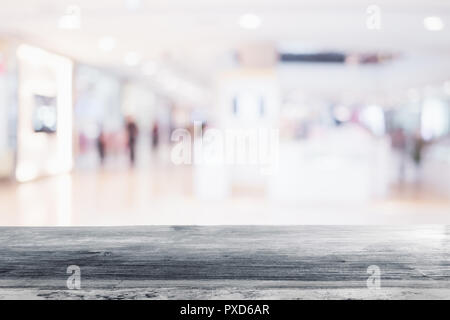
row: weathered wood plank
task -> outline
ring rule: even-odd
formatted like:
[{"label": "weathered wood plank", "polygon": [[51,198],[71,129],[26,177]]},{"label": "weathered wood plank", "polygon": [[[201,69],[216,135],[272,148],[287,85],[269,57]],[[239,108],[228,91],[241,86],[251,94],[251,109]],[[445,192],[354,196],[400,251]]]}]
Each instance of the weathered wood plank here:
[{"label": "weathered wood plank", "polygon": [[[403,288],[402,294],[414,292],[424,293],[441,298],[449,298],[450,286],[450,226],[242,226],[186,227],[181,226],[167,227],[149,227],[35,228],[0,228],[0,298],[10,296],[25,289],[33,295],[54,298],[66,297],[66,268],[70,265],[77,265],[81,268],[84,297],[92,298],[101,297],[119,298],[116,293],[128,289],[141,298],[188,297],[197,291],[196,297],[209,297],[210,291],[227,293],[211,298],[227,297],[233,293],[258,298],[263,291],[271,297],[301,298],[305,289],[310,295],[319,290],[316,295],[324,297],[333,290],[356,293],[350,297],[366,297],[367,266],[376,265],[381,269],[382,288],[391,292]],[[337,294],[335,298],[344,298],[346,294]],[[81,295],[81,291],[70,295]]]}]

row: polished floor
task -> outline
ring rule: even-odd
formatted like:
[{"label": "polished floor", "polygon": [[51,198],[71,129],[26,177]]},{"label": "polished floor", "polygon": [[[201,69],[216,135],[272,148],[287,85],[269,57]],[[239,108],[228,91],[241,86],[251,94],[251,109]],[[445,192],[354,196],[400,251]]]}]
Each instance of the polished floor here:
[{"label": "polished floor", "polygon": [[[146,227],[24,228],[0,228],[0,299],[251,299],[450,299],[450,228],[445,226],[200,226]],[[67,282],[72,274],[66,270],[70,266],[79,268],[79,286],[69,289]]]},{"label": "polished floor", "polygon": [[[177,167],[165,165],[144,169],[131,169],[130,168],[76,171],[71,174],[45,178],[26,183],[0,183],[0,226],[115,226],[138,225],[243,225],[350,224],[450,224],[450,199],[434,196],[418,190],[400,194],[393,191],[386,197],[369,199],[364,201],[340,201],[314,200],[308,201],[303,198],[283,199],[269,197],[263,188],[251,188],[234,186],[230,194],[222,198],[206,198],[196,194],[195,187],[196,173],[189,167]],[[216,178],[213,172],[210,186],[214,187]]]}]

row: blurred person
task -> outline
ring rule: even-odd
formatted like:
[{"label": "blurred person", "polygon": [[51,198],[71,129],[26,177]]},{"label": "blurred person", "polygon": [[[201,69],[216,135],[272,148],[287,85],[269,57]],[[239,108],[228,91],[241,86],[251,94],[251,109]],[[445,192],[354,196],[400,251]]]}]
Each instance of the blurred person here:
[{"label": "blurred person", "polygon": [[205,132],[208,127],[208,123],[206,121],[202,121],[201,127],[202,131],[203,136]]},{"label": "blurred person", "polygon": [[418,168],[419,167],[420,167],[422,163],[423,155],[424,148],[426,144],[425,140],[421,136],[420,132],[416,132],[413,138],[412,147],[412,155],[414,162]]},{"label": "blurred person", "polygon": [[106,137],[104,132],[101,128],[98,136],[97,139],[97,148],[100,160],[100,164],[103,165],[104,165],[105,156],[106,144]]},{"label": "blurred person", "polygon": [[152,149],[156,151],[159,145],[159,127],[158,122],[155,121],[152,128],[152,134],[151,132],[152,138]]},{"label": "blurred person", "polygon": [[78,137],[78,151],[82,154],[86,152],[88,150],[89,146],[89,140],[87,136],[83,133],[80,133]]},{"label": "blurred person", "polygon": [[407,145],[406,140],[406,136],[403,128],[396,128],[391,134],[391,144],[392,148],[397,155],[398,159],[398,183],[403,184],[405,180],[406,174],[406,161],[407,151],[406,149]]},{"label": "blurred person", "polygon": [[131,165],[134,166],[135,164],[135,158],[136,142],[138,134],[138,128],[135,122],[132,117],[127,117],[126,124],[126,128],[128,141],[128,145]]},{"label": "blurred person", "polygon": [[420,132],[420,130],[417,130],[413,136],[412,138],[411,145],[411,155],[415,165],[415,180],[414,182],[416,187],[419,187],[422,181],[422,167],[424,152],[427,145],[427,141],[424,140]]}]

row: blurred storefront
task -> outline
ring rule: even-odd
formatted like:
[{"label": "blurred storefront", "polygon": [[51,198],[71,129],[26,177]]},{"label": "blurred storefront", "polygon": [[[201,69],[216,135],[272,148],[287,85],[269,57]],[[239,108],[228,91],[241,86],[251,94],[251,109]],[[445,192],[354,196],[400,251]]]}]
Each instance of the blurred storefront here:
[{"label": "blurred storefront", "polygon": [[18,100],[17,123],[17,159],[15,176],[18,181],[28,181],[43,176],[69,172],[72,168],[73,163],[72,154],[72,90],[73,62],[68,58],[54,54],[37,47],[22,44],[17,48],[18,70]]},{"label": "blurred storefront", "polygon": [[[4,22],[12,28],[0,27],[7,39],[0,42],[0,179],[31,183],[1,183],[0,197],[6,198],[17,191],[19,206],[32,216],[35,205],[25,205],[25,199],[33,194],[33,186],[62,178],[62,199],[55,207],[71,207],[72,212],[102,212],[104,222],[114,213],[137,212],[135,221],[148,216],[148,207],[162,213],[154,221],[163,221],[165,214],[174,217],[186,206],[189,218],[202,213],[205,221],[214,222],[214,210],[223,209],[223,217],[234,214],[249,218],[248,223],[259,222],[260,210],[274,216],[286,208],[286,220],[313,217],[315,212],[335,212],[345,217],[348,207],[356,208],[350,222],[364,207],[376,212],[378,204],[385,205],[379,215],[389,214],[392,203],[407,202],[414,210],[391,210],[396,214],[415,212],[416,201],[427,201],[448,211],[450,192],[450,67],[447,28],[429,30],[420,11],[400,13],[397,5],[382,4],[387,9],[382,30],[371,30],[364,22],[365,8],[353,3],[336,15],[303,6],[293,8],[291,3],[270,4],[278,10],[254,3],[255,13],[221,12],[205,2],[199,5],[198,19],[169,10],[163,14],[148,1],[144,10],[130,11],[118,3],[111,4],[111,12],[118,12],[114,17],[87,1],[83,1],[81,15],[70,24],[61,24],[55,15],[53,27],[42,23],[41,8],[33,6],[36,14]],[[181,144],[177,137],[180,132],[186,135],[186,149],[178,148]],[[56,1],[49,1],[52,12],[62,9]],[[115,201],[108,202],[110,195],[102,192],[109,189]],[[247,10],[244,4],[236,4],[236,10]],[[150,40],[142,40],[144,26]],[[51,210],[44,202],[39,212]],[[68,204],[77,192],[81,197]],[[153,25],[170,26],[167,31]],[[21,16],[21,8],[12,13]]]}]

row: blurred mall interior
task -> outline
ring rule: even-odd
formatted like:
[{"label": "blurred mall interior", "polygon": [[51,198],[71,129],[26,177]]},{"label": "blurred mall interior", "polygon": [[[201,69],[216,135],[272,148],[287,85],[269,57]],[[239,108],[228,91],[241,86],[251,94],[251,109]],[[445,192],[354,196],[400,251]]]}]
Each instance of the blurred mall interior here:
[{"label": "blurred mall interior", "polygon": [[[443,0],[379,0],[375,3],[362,0],[132,0],[0,0],[0,225],[37,226],[83,225],[258,224],[373,224],[450,223],[450,2]],[[174,149],[179,146],[173,135],[181,129],[198,139],[224,136],[226,132],[265,132],[270,142],[270,162],[261,163],[261,154],[253,161],[211,163],[188,161],[180,163],[174,160]],[[198,157],[197,143],[190,141],[191,159]]]}]

